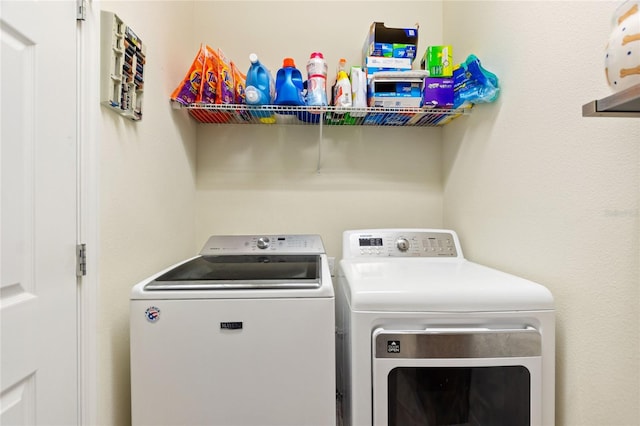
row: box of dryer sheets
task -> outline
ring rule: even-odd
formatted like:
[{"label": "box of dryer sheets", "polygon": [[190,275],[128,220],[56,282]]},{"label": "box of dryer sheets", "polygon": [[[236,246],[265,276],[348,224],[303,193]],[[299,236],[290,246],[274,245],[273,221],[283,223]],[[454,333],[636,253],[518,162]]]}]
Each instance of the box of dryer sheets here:
[{"label": "box of dryer sheets", "polygon": [[422,103],[423,93],[424,71],[403,71],[399,72],[381,72],[370,75],[368,87],[368,106],[373,107],[420,107]]},{"label": "box of dryer sheets", "polygon": [[418,42],[418,25],[414,28],[389,28],[380,22],[373,22],[364,43],[363,50],[363,58],[370,56],[404,58],[415,59]]}]

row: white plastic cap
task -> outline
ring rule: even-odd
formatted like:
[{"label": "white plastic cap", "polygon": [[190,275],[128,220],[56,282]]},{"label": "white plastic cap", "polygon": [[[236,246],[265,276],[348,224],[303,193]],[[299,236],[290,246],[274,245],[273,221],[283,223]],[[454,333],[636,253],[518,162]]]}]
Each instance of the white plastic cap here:
[{"label": "white plastic cap", "polygon": [[257,54],[253,53],[252,52],[249,56],[249,59],[251,63],[255,63],[258,62],[258,58]]}]

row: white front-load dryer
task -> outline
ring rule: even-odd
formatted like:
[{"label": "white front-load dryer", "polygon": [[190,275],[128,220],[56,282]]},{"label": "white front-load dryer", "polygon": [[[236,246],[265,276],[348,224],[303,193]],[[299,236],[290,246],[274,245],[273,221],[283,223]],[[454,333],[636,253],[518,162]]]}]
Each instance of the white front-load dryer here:
[{"label": "white front-load dryer", "polygon": [[417,229],[374,229],[346,231],[343,236],[343,254],[336,281],[338,388],[344,426],[472,425],[537,426],[554,424],[555,372],[555,310],[551,293],[542,285],[465,260],[456,232],[449,230]]},{"label": "white front-load dryer", "polygon": [[211,426],[326,426],[336,424],[335,375],[335,319],[333,286],[322,241],[318,235],[271,235],[267,236],[215,236],[210,238],[199,255],[171,267],[133,286],[130,304],[132,422],[134,426],[150,425]]}]

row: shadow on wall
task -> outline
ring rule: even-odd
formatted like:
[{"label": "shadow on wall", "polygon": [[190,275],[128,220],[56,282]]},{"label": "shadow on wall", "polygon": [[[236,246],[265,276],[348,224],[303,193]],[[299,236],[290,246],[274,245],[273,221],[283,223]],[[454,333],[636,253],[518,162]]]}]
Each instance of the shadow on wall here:
[{"label": "shadow on wall", "polygon": [[318,126],[259,126],[246,125],[242,126],[198,126],[197,190],[230,189],[275,189],[338,190],[345,189],[378,190],[401,185],[405,189],[414,185],[423,189],[433,183],[440,184],[442,129],[438,128],[334,127],[324,126],[321,133]]},{"label": "shadow on wall", "polygon": [[[110,397],[113,402],[111,406],[117,406],[118,410],[113,410],[113,424],[120,425],[131,425],[131,401],[130,368],[129,324],[129,315],[118,318],[119,325],[113,325],[110,338],[111,348],[111,365],[110,367],[112,384]],[[110,388],[103,385],[106,390]],[[121,331],[126,329],[126,334]]]}]

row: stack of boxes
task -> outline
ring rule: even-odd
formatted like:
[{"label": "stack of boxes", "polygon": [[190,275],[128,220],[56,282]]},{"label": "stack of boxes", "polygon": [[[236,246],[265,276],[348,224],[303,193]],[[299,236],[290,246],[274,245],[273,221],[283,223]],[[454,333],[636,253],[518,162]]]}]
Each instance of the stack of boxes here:
[{"label": "stack of boxes", "polygon": [[418,25],[414,28],[389,28],[379,22],[373,22],[363,45],[363,65],[367,81],[367,105],[371,107],[388,107],[393,108],[420,107],[453,108],[452,54],[451,46],[429,46],[421,61],[420,70],[412,70],[418,44]]},{"label": "stack of boxes", "polygon": [[373,22],[363,45],[363,65],[366,71],[368,92],[367,103],[369,107],[420,107],[421,101],[422,76],[413,74],[412,69],[418,43],[418,28],[387,28],[383,23]]},{"label": "stack of boxes", "polygon": [[452,47],[449,45],[445,46],[429,46],[426,51],[420,63],[421,69],[428,71],[428,76],[424,79],[423,98],[423,106],[437,108],[453,108],[454,100],[454,91],[453,68]]}]

